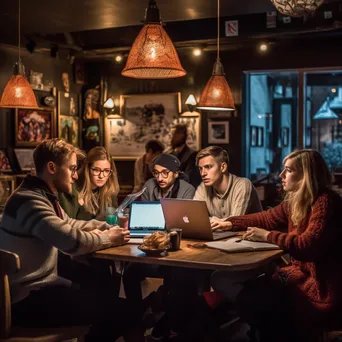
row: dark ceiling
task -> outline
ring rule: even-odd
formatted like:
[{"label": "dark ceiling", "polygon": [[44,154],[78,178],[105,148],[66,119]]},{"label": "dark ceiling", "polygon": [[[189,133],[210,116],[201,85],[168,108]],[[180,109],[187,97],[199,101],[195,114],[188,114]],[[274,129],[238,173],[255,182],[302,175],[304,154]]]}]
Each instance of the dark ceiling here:
[{"label": "dark ceiling", "polygon": [[[144,16],[148,0],[56,0],[21,0],[21,21],[23,34],[30,35],[35,33],[44,34],[50,34],[104,29],[117,27],[139,25]],[[217,2],[213,0],[157,0],[157,4],[160,10],[163,21],[168,22],[217,17]],[[266,12],[274,8],[269,0],[221,0],[221,16],[230,16]],[[18,0],[1,0],[0,26],[2,34],[6,32],[16,31],[18,8]]]},{"label": "dark ceiling", "polygon": [[[50,53],[51,49],[58,47],[60,54],[65,50],[64,55],[68,55],[70,51],[78,58],[112,58],[115,53],[127,53],[141,27],[147,5],[149,0],[21,0],[21,31],[22,45],[31,44],[28,50]],[[163,22],[167,23],[166,28],[177,48],[189,48],[184,45],[203,43],[207,49],[216,49],[217,0],[157,0]],[[222,19],[221,28],[222,45],[226,43],[226,48],[236,48],[247,40],[264,38],[279,33],[266,29],[266,12],[276,11],[270,0],[221,0],[220,10]],[[305,29],[309,32],[330,31],[342,30],[342,14],[339,5],[342,0],[325,0],[325,5],[320,8],[320,14],[303,21],[295,17],[292,21],[291,28]],[[18,43],[18,0],[1,0],[0,25],[0,43],[14,45]],[[224,39],[224,25],[223,20],[239,19],[239,37]],[[333,11],[339,16],[337,22],[341,24],[336,27],[336,17],[326,21],[323,17],[323,7],[332,5],[336,7]],[[293,32],[291,39],[296,36],[298,32]],[[282,30],[281,22],[277,29]],[[288,25],[285,30],[289,31]]]}]

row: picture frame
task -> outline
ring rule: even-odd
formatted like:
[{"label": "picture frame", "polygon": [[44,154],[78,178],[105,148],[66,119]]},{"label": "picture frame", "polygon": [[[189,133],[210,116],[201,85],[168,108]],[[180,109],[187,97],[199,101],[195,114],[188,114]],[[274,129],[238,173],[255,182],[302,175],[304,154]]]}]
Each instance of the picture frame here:
[{"label": "picture frame", "polygon": [[17,161],[22,172],[23,171],[31,171],[33,168],[34,170],[34,164],[33,155],[34,149],[19,149],[15,148],[14,151]]},{"label": "picture frame", "polygon": [[40,142],[46,139],[54,138],[54,126],[55,112],[53,108],[43,107],[38,109],[36,108],[15,108],[15,147],[24,146],[36,146]]},{"label": "picture frame", "polygon": [[8,173],[12,172],[12,169],[9,158],[8,157],[6,149],[0,149],[0,173]]},{"label": "picture frame", "polygon": [[262,127],[258,127],[257,130],[257,147],[263,147],[264,145],[264,128]]},{"label": "picture frame", "polygon": [[58,120],[58,137],[63,139],[67,142],[77,147],[79,146],[80,138],[80,136],[79,131],[80,133],[79,124],[80,120],[79,117],[62,115],[59,115]]},{"label": "picture frame", "polygon": [[229,121],[209,121],[208,124],[208,143],[211,144],[229,144]]},{"label": "picture frame", "polygon": [[13,176],[9,176],[5,175],[5,176],[0,175],[0,206],[6,205],[5,204],[7,200],[13,192],[15,188],[15,179]]},{"label": "picture frame", "polygon": [[80,62],[75,62],[74,65],[74,75],[75,83],[81,85],[83,85],[85,82],[85,70],[84,63]]},{"label": "picture frame", "polygon": [[281,137],[282,147],[288,147],[289,145],[289,127],[282,127],[281,130]]},{"label": "picture frame", "polygon": [[105,146],[107,150],[115,159],[122,160],[134,160],[145,153],[145,144],[152,139],[156,139],[162,142],[167,149],[170,145],[172,127],[175,125],[181,111],[181,96],[179,92],[173,93],[163,93],[120,95],[120,113],[122,118],[117,119],[105,118]]},{"label": "picture frame", "polygon": [[61,116],[59,115],[79,116],[79,106],[78,95],[74,93],[70,92],[68,92],[58,91],[58,115]]}]

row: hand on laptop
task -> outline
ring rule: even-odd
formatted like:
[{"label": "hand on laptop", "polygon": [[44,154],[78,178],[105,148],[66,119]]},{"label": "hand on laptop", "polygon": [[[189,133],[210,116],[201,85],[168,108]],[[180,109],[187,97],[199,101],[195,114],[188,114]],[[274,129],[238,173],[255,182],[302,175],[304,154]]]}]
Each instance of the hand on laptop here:
[{"label": "hand on laptop", "polygon": [[113,245],[113,246],[117,246],[122,245],[128,242],[130,238],[130,234],[129,230],[116,226],[109,229],[108,230],[108,234],[109,238]]},{"label": "hand on laptop", "polygon": [[225,231],[230,230],[232,229],[232,225],[230,221],[222,221],[216,217],[211,217],[210,220],[211,227],[213,231]]}]

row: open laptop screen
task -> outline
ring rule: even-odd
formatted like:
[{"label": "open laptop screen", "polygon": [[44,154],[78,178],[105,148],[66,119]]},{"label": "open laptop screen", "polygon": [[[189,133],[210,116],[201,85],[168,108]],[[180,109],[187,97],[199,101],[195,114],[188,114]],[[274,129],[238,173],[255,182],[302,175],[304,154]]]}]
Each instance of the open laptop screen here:
[{"label": "open laptop screen", "polygon": [[151,231],[151,233],[154,231],[165,231],[165,221],[160,202],[133,202],[131,205],[129,221],[129,229],[133,232],[137,230]]}]

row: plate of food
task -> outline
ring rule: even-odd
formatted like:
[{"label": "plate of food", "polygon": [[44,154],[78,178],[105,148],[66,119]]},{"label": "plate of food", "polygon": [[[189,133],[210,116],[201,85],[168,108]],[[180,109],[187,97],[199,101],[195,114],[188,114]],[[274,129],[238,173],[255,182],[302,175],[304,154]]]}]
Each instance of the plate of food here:
[{"label": "plate of food", "polygon": [[167,250],[170,246],[170,239],[168,234],[164,232],[155,232],[150,235],[145,237],[144,236],[143,243],[137,247],[139,249],[144,252],[147,256],[161,256],[161,254]]}]

